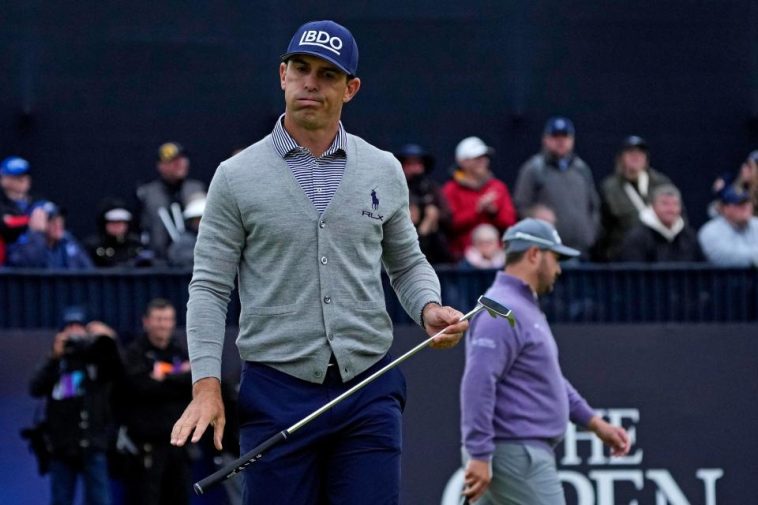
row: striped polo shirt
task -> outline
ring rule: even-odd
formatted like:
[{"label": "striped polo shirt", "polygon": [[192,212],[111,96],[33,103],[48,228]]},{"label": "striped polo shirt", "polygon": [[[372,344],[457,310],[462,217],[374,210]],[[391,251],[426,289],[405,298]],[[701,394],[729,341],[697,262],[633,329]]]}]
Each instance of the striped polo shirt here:
[{"label": "striped polo shirt", "polygon": [[277,121],[271,136],[274,147],[287,164],[301,187],[321,215],[325,210],[337,190],[346,166],[346,133],[340,120],[337,134],[329,148],[318,158],[314,157],[308,149],[299,145],[286,130],[283,125],[284,114]]}]

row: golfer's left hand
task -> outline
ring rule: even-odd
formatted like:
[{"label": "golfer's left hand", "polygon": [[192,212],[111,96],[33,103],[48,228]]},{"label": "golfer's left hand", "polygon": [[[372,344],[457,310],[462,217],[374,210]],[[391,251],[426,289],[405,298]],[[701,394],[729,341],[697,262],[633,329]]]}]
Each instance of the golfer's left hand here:
[{"label": "golfer's left hand", "polygon": [[442,349],[451,348],[457,344],[468,327],[468,321],[459,321],[463,314],[449,306],[442,306],[435,304],[428,304],[424,310],[423,315],[426,330],[428,335],[432,336],[445,329],[443,334],[438,336],[430,345],[431,348]]}]

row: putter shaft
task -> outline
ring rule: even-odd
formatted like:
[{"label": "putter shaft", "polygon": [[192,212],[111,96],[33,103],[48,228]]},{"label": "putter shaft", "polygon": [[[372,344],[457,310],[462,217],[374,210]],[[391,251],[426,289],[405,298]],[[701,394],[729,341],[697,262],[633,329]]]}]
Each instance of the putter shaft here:
[{"label": "putter shaft", "polygon": [[[232,477],[263,456],[263,452],[267,450],[274,445],[286,439],[293,433],[379,377],[388,371],[411,357],[432,343],[436,337],[445,333],[444,329],[425,340],[337,397],[286,429],[274,435],[259,445],[217,471],[193,485],[196,494],[201,495],[211,486]],[[456,323],[468,320],[485,309],[494,317],[498,316],[506,318],[510,324],[514,324],[512,312],[502,305],[481,295],[476,307],[461,317]]]}]

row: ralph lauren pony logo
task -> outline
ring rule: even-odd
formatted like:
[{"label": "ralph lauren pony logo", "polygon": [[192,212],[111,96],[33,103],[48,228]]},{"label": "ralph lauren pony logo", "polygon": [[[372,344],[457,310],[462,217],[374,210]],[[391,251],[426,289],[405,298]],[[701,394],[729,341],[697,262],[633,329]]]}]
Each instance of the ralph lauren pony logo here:
[{"label": "ralph lauren pony logo", "polygon": [[383,216],[378,214],[378,211],[375,215],[373,211],[377,211],[379,206],[379,198],[376,191],[376,188],[373,188],[370,193],[371,199],[371,211],[365,210],[362,211],[362,215],[376,220],[383,221]]}]

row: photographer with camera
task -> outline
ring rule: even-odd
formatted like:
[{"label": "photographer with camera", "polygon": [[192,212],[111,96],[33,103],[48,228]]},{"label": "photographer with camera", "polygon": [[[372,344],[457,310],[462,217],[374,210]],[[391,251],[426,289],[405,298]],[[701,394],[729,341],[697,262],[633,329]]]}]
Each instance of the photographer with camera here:
[{"label": "photographer with camera", "polygon": [[50,451],[51,505],[73,504],[78,476],[82,475],[87,505],[108,505],[112,502],[107,467],[106,451],[113,436],[111,401],[112,389],[123,373],[114,331],[102,322],[96,321],[87,322],[86,312],[79,306],[65,308],[60,331],[55,336],[50,355],[36,371],[30,383],[31,396],[46,398],[46,435]]}]

